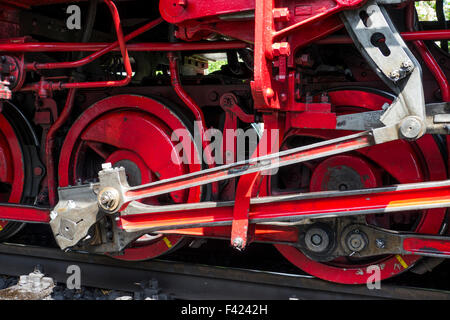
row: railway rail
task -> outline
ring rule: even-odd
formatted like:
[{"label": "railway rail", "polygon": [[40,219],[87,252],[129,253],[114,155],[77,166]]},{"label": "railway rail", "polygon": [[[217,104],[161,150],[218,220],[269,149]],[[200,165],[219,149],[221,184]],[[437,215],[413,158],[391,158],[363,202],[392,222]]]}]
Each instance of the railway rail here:
[{"label": "railway rail", "polygon": [[81,285],[85,286],[134,292],[142,290],[140,284],[153,280],[158,282],[158,291],[163,295],[182,300],[217,299],[250,300],[259,299],[278,299],[282,300],[293,299],[375,299],[427,299],[450,300],[450,292],[446,291],[382,284],[380,289],[369,290],[365,285],[350,286],[330,283],[307,275],[291,274],[236,268],[225,268],[217,266],[160,260],[156,260],[136,263],[112,259],[106,256],[97,255],[74,252],[63,252],[57,249],[15,244],[0,244],[0,274],[15,276],[26,274],[39,264],[46,275],[61,283],[65,283],[68,276],[66,272],[69,265],[78,265],[81,270]]}]

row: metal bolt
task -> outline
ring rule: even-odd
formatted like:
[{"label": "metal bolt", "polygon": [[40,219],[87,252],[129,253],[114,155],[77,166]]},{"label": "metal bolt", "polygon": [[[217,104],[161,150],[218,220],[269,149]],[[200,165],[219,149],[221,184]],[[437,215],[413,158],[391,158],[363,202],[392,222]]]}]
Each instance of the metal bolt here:
[{"label": "metal bolt", "polygon": [[269,100],[271,100],[274,96],[275,94],[272,88],[266,88],[265,92],[264,93],[265,97]]},{"label": "metal bolt", "polygon": [[108,191],[102,194],[100,198],[100,203],[104,206],[108,208],[112,206],[112,202],[114,201],[114,197],[112,193]]},{"label": "metal bolt", "polygon": [[237,97],[232,93],[224,93],[220,98],[220,106],[223,108],[231,108],[238,103]]},{"label": "metal bolt", "polygon": [[306,232],[305,235],[305,242],[306,248],[310,251],[314,252],[319,253],[325,252],[328,248],[330,243],[330,238],[327,232],[323,226],[318,225],[310,227]]},{"label": "metal bolt", "polygon": [[365,235],[357,229],[356,229],[351,232],[351,233],[347,238],[347,246],[351,252],[359,252],[363,250],[366,246],[366,239],[367,239]]},{"label": "metal bolt", "polygon": [[233,246],[238,249],[241,249],[243,245],[243,239],[240,237],[236,237],[233,241]]},{"label": "metal bolt", "polygon": [[279,43],[274,43],[272,46],[272,50],[273,56],[286,56],[290,55],[290,46],[288,42],[277,42]]},{"label": "metal bolt", "polygon": [[376,239],[375,242],[377,248],[384,249],[385,247],[385,241],[382,239]]},{"label": "metal bolt", "polygon": [[418,119],[414,117],[407,117],[401,122],[400,127],[400,132],[403,136],[404,137],[408,139],[414,139],[418,137],[421,134],[423,126],[421,121]]},{"label": "metal bolt", "polygon": [[110,192],[106,192],[101,195],[100,201],[102,204],[106,204],[108,202],[112,200],[112,194]]},{"label": "metal bolt", "polygon": [[409,70],[407,71],[412,70],[413,66],[412,62],[410,61],[405,61],[401,63],[401,68],[404,69]]},{"label": "metal bolt", "polygon": [[273,17],[275,21],[284,22],[285,22],[289,21],[290,17],[290,15],[289,8],[277,8],[273,9]]},{"label": "metal bolt", "polygon": [[400,74],[399,70],[395,70],[393,71],[389,74],[389,78],[394,81],[396,81],[400,79]]},{"label": "metal bolt", "polygon": [[314,234],[311,239],[312,243],[315,245],[320,245],[322,242],[322,237],[318,234]]},{"label": "metal bolt", "polygon": [[118,207],[119,203],[119,194],[117,190],[113,188],[109,187],[108,187],[100,191],[100,192],[98,196],[98,202],[101,208],[107,211],[112,211],[116,209]]}]

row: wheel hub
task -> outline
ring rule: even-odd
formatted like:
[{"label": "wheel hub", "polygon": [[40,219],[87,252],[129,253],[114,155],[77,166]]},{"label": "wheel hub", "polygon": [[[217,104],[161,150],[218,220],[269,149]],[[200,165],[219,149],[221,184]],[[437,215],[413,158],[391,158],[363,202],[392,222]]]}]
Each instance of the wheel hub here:
[{"label": "wheel hub", "polygon": [[322,228],[316,226],[314,227],[309,228],[305,235],[305,242],[307,249],[315,253],[322,253],[326,251],[330,243],[330,238],[327,232],[327,231]]},{"label": "wheel hub", "polygon": [[128,184],[131,186],[135,186],[152,182],[152,174],[150,169],[142,159],[139,155],[134,152],[127,150],[118,150],[111,154],[105,161],[111,163],[113,167],[124,167],[126,173]]},{"label": "wheel hub", "polygon": [[365,188],[374,188],[379,186],[380,178],[373,166],[371,165],[365,160],[359,157],[350,155],[338,155],[329,158],[323,161],[315,168],[311,178],[310,187],[310,192],[339,190],[340,191],[364,189]]}]

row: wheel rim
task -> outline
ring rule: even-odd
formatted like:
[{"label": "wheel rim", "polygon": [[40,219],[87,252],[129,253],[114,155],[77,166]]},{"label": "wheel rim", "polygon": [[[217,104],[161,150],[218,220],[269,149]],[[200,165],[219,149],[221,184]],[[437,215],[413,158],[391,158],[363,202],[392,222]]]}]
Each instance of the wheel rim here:
[{"label": "wheel rim", "polygon": [[[310,188],[314,191],[323,190],[323,182],[327,177],[325,167],[337,168],[345,163],[356,172],[363,173],[369,178],[360,184],[363,188],[382,186],[380,174],[374,166],[381,168],[399,183],[406,183],[446,179],[445,165],[437,145],[432,136],[426,135],[412,144],[402,140],[391,142],[386,144],[363,149],[355,153],[340,155],[326,159],[317,166],[317,170],[313,173]],[[293,264],[312,275],[328,281],[349,284],[359,284],[366,283],[368,278],[372,273],[367,273],[366,268],[370,265],[379,265],[381,272],[381,280],[386,279],[405,271],[421,258],[410,255],[390,255],[364,261],[349,263],[348,259],[340,259],[327,263],[319,262],[309,259],[299,250],[294,247],[286,245],[275,245],[278,250]],[[376,93],[357,90],[343,90],[329,92],[331,103],[341,113],[348,113],[363,109],[370,110],[379,110],[384,103],[390,103],[390,99]],[[435,234],[439,232],[445,216],[446,209],[434,209],[421,212],[414,224],[413,231],[420,233]],[[324,130],[297,130],[291,134],[323,139],[330,139],[346,134]],[[386,218],[376,221],[371,214],[367,222],[385,227]],[[381,216],[392,218],[393,214]],[[363,157],[366,161],[360,162]]]},{"label": "wheel rim", "polygon": [[[24,187],[25,173],[22,150],[18,136],[8,120],[3,114],[0,114],[0,196],[1,202],[17,203],[21,202]],[[0,240],[9,237],[21,228],[22,224],[4,220],[0,220]]]},{"label": "wheel rim", "polygon": [[[161,179],[165,179],[200,170],[202,166],[197,162],[191,163],[183,162],[183,154],[174,151],[178,142],[172,141],[171,136],[174,131],[180,129],[188,129],[185,122],[169,107],[155,100],[146,97],[131,95],[119,95],[102,100],[96,103],[84,112],[71,128],[62,147],[59,168],[61,186],[87,182],[95,178],[103,162],[111,162],[113,166],[125,166],[130,186],[147,183]],[[145,260],[162,255],[178,247],[184,241],[182,236],[145,235],[137,240],[121,254],[113,257],[124,260]],[[142,200],[144,203],[161,205],[174,203],[199,202],[202,194],[201,187],[197,187],[187,190],[176,191],[170,194]],[[200,159],[198,149],[193,140],[187,141],[181,141],[183,150],[191,150]]]}]

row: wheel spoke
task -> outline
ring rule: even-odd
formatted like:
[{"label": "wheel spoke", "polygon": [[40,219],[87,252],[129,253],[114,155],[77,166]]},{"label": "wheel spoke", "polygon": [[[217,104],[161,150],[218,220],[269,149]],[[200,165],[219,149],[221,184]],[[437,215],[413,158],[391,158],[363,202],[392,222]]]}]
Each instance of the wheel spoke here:
[{"label": "wheel spoke", "polygon": [[98,155],[103,159],[107,159],[110,156],[111,152],[105,149],[103,144],[98,142],[93,141],[85,140],[85,144]]}]

